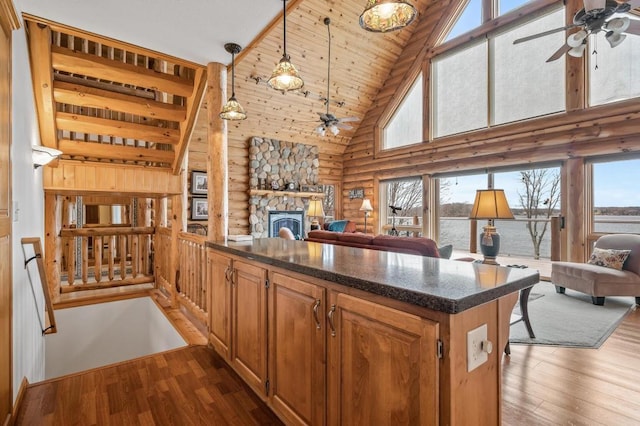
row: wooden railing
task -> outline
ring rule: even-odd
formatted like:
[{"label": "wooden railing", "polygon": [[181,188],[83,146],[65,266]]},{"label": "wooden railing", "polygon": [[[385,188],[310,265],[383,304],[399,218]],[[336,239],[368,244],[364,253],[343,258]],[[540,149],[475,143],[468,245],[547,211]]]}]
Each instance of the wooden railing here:
[{"label": "wooden railing", "polygon": [[[36,309],[39,321],[41,326],[42,334],[49,334],[57,332],[57,328],[50,290],[46,276],[40,238],[36,237],[21,238],[22,247],[25,260],[24,265],[25,265],[34,297],[34,301],[36,304]],[[36,260],[38,275],[42,290],[45,303],[45,310],[47,314],[45,323],[40,316],[40,308],[37,304],[37,300],[35,297],[36,292],[33,286],[33,279],[29,270],[29,264],[32,260]],[[25,246],[33,246],[29,254]]]},{"label": "wooden railing", "polygon": [[172,285],[174,281],[174,277],[171,277],[171,244],[172,232],[171,228],[162,227],[158,227],[156,231],[156,236],[154,242],[156,283],[158,288],[164,291],[166,295],[172,295],[174,292]]},{"label": "wooden railing", "polygon": [[206,262],[206,257],[205,242],[207,237],[190,233],[181,232],[178,237],[178,241],[179,261],[177,286],[179,303],[195,316],[204,326],[208,325],[208,319],[209,303],[207,289]]},{"label": "wooden railing", "polygon": [[66,282],[61,280],[61,293],[84,290],[129,285],[141,284],[154,282],[152,251],[152,239],[155,231],[154,227],[105,227],[96,228],[65,229],[60,232],[63,248],[63,254],[61,275],[66,277]]}]

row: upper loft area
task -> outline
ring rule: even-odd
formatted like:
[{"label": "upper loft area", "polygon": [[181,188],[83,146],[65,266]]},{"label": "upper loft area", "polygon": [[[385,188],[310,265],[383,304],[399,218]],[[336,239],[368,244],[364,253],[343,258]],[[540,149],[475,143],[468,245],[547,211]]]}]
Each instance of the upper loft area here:
[{"label": "upper loft area", "polygon": [[25,15],[34,90],[42,145],[62,151],[62,159],[115,164],[125,164],[166,169],[175,174],[179,172],[206,84],[206,70],[203,66],[111,39]]}]

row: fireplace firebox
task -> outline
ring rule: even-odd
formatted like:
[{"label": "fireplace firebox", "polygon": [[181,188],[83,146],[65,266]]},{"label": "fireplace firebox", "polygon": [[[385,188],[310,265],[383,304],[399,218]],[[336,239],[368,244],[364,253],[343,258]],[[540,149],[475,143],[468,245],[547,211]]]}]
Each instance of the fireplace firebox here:
[{"label": "fireplace firebox", "polygon": [[304,211],[275,211],[269,211],[268,220],[269,237],[277,237],[279,234],[279,229],[283,227],[289,228],[298,239],[302,239],[304,236]]}]

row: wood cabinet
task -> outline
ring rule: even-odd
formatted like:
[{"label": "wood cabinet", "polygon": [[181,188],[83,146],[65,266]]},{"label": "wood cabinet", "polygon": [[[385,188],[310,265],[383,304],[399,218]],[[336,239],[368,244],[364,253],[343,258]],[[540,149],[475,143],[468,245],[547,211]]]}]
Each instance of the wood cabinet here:
[{"label": "wood cabinet", "polygon": [[331,293],[328,316],[329,332],[328,343],[328,424],[335,425],[375,424],[380,425],[438,425],[438,361],[437,352],[438,324],[413,315],[341,293]]},{"label": "wood cabinet", "polygon": [[260,394],[266,394],[267,366],[267,288],[267,270],[242,261],[234,260],[233,265],[232,301],[232,339],[231,364],[250,386]]},{"label": "wood cabinet", "polygon": [[319,286],[275,272],[271,277],[270,298],[270,339],[269,343],[270,363],[270,403],[274,410],[289,424],[312,425],[325,425],[326,399],[326,371],[325,367],[326,353],[326,324],[325,320],[326,304],[326,290]]},{"label": "wood cabinet", "polygon": [[210,311],[209,341],[217,352],[226,359],[230,361],[231,329],[231,300],[232,270],[232,262],[231,258],[210,250],[207,251],[207,275],[209,283]]},{"label": "wood cabinet", "polygon": [[207,263],[210,288],[210,318],[209,341],[217,352],[226,359],[252,388],[260,394],[266,395],[267,361],[267,344],[266,283],[267,271],[262,268],[209,250],[207,257]]}]

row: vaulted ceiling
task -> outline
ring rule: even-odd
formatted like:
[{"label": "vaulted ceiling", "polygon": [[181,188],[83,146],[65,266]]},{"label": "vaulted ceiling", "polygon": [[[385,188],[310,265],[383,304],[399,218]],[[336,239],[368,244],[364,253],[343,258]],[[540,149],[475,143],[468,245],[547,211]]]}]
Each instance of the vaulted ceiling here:
[{"label": "vaulted ceiling", "polygon": [[[198,64],[130,44],[130,40],[117,40],[62,25],[48,19],[27,15],[27,27],[43,145],[62,149],[64,158],[86,161],[103,161],[171,168],[177,172],[192,129],[206,79],[205,64]],[[300,92],[283,94],[269,88],[266,82],[283,52],[283,30],[282,13],[277,14],[239,54],[236,61],[236,96],[248,113],[248,120],[229,123],[230,134],[238,140],[263,135],[271,138],[319,145],[324,153],[341,154],[360,123],[354,121],[352,130],[342,130],[335,136],[328,132],[323,138],[313,131],[320,124],[319,113],[326,112],[328,98],[329,111],[339,118],[350,116],[362,119],[374,102],[375,97],[417,25],[413,24],[403,30],[385,34],[366,32],[357,23],[365,2],[360,0],[290,0],[287,4],[287,51],[306,83]],[[327,95],[328,37],[327,27],[323,22],[326,17],[331,18],[331,84]],[[194,132],[201,135],[207,130],[206,114],[201,113]],[[225,35],[224,42],[237,42],[244,29],[240,28]],[[414,4],[421,13],[432,0],[415,0]],[[197,7],[190,13],[198,14]],[[206,137],[197,139],[202,144]]]}]

